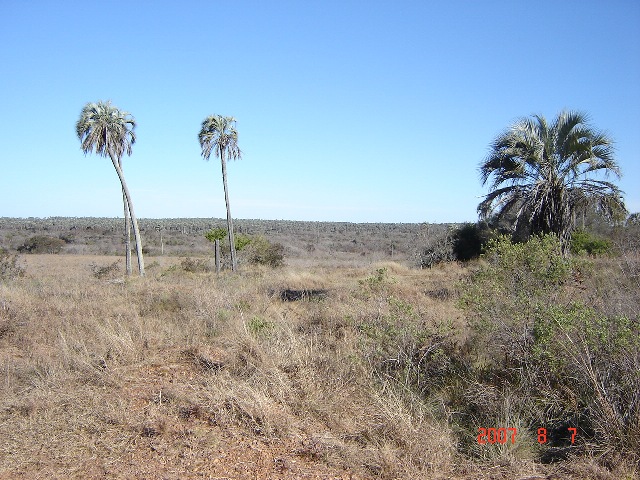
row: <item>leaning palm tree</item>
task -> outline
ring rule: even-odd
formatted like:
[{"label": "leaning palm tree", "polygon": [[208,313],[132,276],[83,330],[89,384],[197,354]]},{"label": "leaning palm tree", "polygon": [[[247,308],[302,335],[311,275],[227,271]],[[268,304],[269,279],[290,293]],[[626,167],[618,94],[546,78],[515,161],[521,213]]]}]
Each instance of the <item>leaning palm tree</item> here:
[{"label": "leaning palm tree", "polygon": [[213,115],[208,117],[202,122],[201,129],[198,136],[202,151],[203,158],[208,161],[212,152],[221,159],[223,183],[227,216],[228,234],[231,256],[232,271],[237,271],[237,264],[236,253],[233,229],[233,223],[231,215],[227,183],[226,160],[241,158],[241,152],[237,144],[238,135],[235,126],[236,118],[217,115]]},{"label": "leaning palm tree", "polygon": [[[130,246],[127,240],[129,233],[129,217],[133,226],[140,276],[144,276],[144,263],[140,233],[131,198],[123,173],[121,160],[124,154],[131,155],[132,146],[135,141],[135,121],[128,112],[120,110],[108,102],[87,103],[82,110],[79,119],[76,124],[76,133],[81,143],[81,147],[85,154],[95,151],[98,155],[106,156],[110,158],[117,173],[122,187],[125,219],[125,241],[127,250],[130,256]],[[130,259],[127,273],[130,274]]]},{"label": "leaning palm tree", "polygon": [[482,218],[486,218],[492,215],[498,220],[511,217],[514,230],[527,230],[529,234],[552,233],[559,237],[564,253],[568,251],[569,240],[578,215],[592,209],[609,219],[617,217],[626,211],[621,192],[617,186],[606,180],[609,174],[620,177],[620,170],[614,158],[613,141],[606,134],[594,130],[588,123],[588,116],[579,112],[563,111],[550,125],[542,115],[521,119],[496,138],[491,145],[489,154],[480,166],[481,181],[484,186],[492,179],[489,186],[491,191],[477,208]]}]

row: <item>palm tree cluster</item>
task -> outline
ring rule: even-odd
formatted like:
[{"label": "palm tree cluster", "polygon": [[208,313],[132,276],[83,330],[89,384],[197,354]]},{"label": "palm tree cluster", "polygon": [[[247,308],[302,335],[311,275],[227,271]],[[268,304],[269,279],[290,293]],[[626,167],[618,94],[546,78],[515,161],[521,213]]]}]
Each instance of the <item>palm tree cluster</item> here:
[{"label": "palm tree cluster", "polygon": [[581,112],[562,111],[551,124],[542,116],[521,119],[496,138],[491,145],[489,154],[480,166],[481,181],[483,185],[489,184],[490,192],[480,204],[478,210],[482,218],[509,219],[514,230],[524,231],[528,234],[541,234],[552,233],[559,237],[564,253],[568,250],[569,241],[578,216],[592,210],[610,219],[618,218],[626,213],[621,190],[606,178],[610,175],[620,178],[620,170],[614,158],[613,140],[604,133],[595,130],[589,125],[587,116]]},{"label": "palm tree cluster", "polygon": [[[139,272],[144,277],[144,263],[140,233],[131,198],[122,169],[122,158],[124,154],[131,155],[132,147],[136,139],[134,131],[136,124],[134,118],[127,112],[112,105],[110,101],[109,102],[86,103],[76,124],[76,133],[81,143],[81,148],[85,154],[94,152],[99,155],[110,158],[117,173],[122,187],[125,225],[126,273],[131,275],[130,225],[133,224]],[[227,182],[226,160],[241,159],[241,152],[237,143],[238,135],[235,125],[236,119],[219,115],[207,116],[202,123],[199,139],[204,159],[208,161],[212,152],[221,160],[229,239],[231,250],[232,271],[237,271],[237,264],[234,237]]]}]

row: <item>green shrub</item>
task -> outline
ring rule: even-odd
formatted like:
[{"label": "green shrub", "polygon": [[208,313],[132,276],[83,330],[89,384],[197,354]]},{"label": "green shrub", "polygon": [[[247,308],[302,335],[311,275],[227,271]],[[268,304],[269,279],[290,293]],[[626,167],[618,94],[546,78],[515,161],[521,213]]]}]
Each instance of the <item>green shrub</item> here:
[{"label": "green shrub", "polygon": [[55,254],[59,253],[65,245],[65,241],[59,238],[39,235],[40,236],[34,236],[28,239],[25,243],[18,247],[18,251],[22,253],[37,254]]},{"label": "green shrub", "polygon": [[362,286],[364,291],[367,293],[371,292],[375,293],[386,292],[386,287],[396,281],[394,279],[389,277],[387,268],[386,267],[376,269],[374,273],[370,276],[357,282]]},{"label": "green shrub", "polygon": [[213,243],[216,240],[223,240],[227,235],[227,230],[223,228],[217,227],[219,228],[214,228],[206,232],[204,236],[208,240]]},{"label": "green shrub", "polygon": [[262,336],[266,336],[275,326],[275,324],[261,317],[257,316],[253,316],[247,323],[247,328],[250,333],[258,337]]},{"label": "green shrub", "polygon": [[549,443],[541,449],[546,458],[558,452],[557,448],[569,446],[566,434],[566,426],[578,427],[581,446],[605,453],[611,449],[629,453],[640,449],[640,326],[625,316],[608,315],[563,293],[563,289],[573,276],[573,262],[561,255],[559,240],[552,236],[542,236],[521,244],[512,244],[506,236],[489,241],[483,263],[461,287],[461,306],[466,310],[471,332],[470,354],[471,366],[462,389],[477,392],[452,397],[451,401],[461,414],[455,420],[466,439],[480,425],[496,425],[503,416],[505,401],[509,400],[519,405],[518,417],[531,428],[546,427],[549,433]]},{"label": "green shrub", "polygon": [[571,238],[570,251],[574,254],[578,254],[599,255],[610,254],[612,250],[611,242],[605,239],[598,238],[583,230],[579,230],[574,232]]},{"label": "green shrub", "polygon": [[266,239],[260,236],[256,236],[251,238],[246,249],[246,253],[248,261],[251,264],[264,265],[276,268],[284,265],[284,246],[278,243],[272,243]]},{"label": "green shrub", "polygon": [[485,246],[492,237],[493,233],[487,224],[483,223],[465,223],[455,229],[452,234],[453,240],[453,253],[456,259],[460,261],[467,261],[480,256]]},{"label": "green shrub", "polygon": [[234,236],[234,240],[236,251],[241,251],[255,240],[251,237],[243,234],[237,234]]}]

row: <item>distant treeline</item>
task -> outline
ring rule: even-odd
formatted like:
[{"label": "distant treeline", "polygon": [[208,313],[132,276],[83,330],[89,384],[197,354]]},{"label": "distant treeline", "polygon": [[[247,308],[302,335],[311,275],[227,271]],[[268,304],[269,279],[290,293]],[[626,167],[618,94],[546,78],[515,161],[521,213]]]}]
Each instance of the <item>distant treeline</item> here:
[{"label": "distant treeline", "polygon": [[[360,233],[373,232],[416,233],[426,224],[410,223],[361,223],[275,220],[241,219],[234,220],[237,232],[249,234],[284,233]],[[0,217],[0,230],[55,231],[86,230],[121,231],[123,218],[87,217],[76,217],[18,218]],[[169,232],[179,232],[192,235],[201,235],[212,228],[221,227],[226,227],[226,220],[221,218],[176,218],[146,219],[139,219],[141,231],[163,230]],[[436,224],[442,227],[446,227],[454,224]]]}]

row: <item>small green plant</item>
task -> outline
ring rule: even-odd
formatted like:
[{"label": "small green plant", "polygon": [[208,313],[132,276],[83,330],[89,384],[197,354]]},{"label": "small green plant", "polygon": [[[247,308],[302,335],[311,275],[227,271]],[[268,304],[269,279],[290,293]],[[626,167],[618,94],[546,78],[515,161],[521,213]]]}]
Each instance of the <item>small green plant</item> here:
[{"label": "small green plant", "polygon": [[389,278],[387,268],[378,268],[372,275],[362,280],[359,280],[359,284],[369,290],[373,292],[378,292],[384,289],[389,283],[393,283],[393,280]]},{"label": "small green plant", "polygon": [[247,327],[250,333],[256,336],[263,336],[267,334],[270,330],[274,328],[274,323],[257,316],[253,316],[247,323]]},{"label": "small green plant", "polygon": [[235,246],[237,251],[241,251],[255,240],[251,237],[243,234],[236,234],[234,237]]}]

